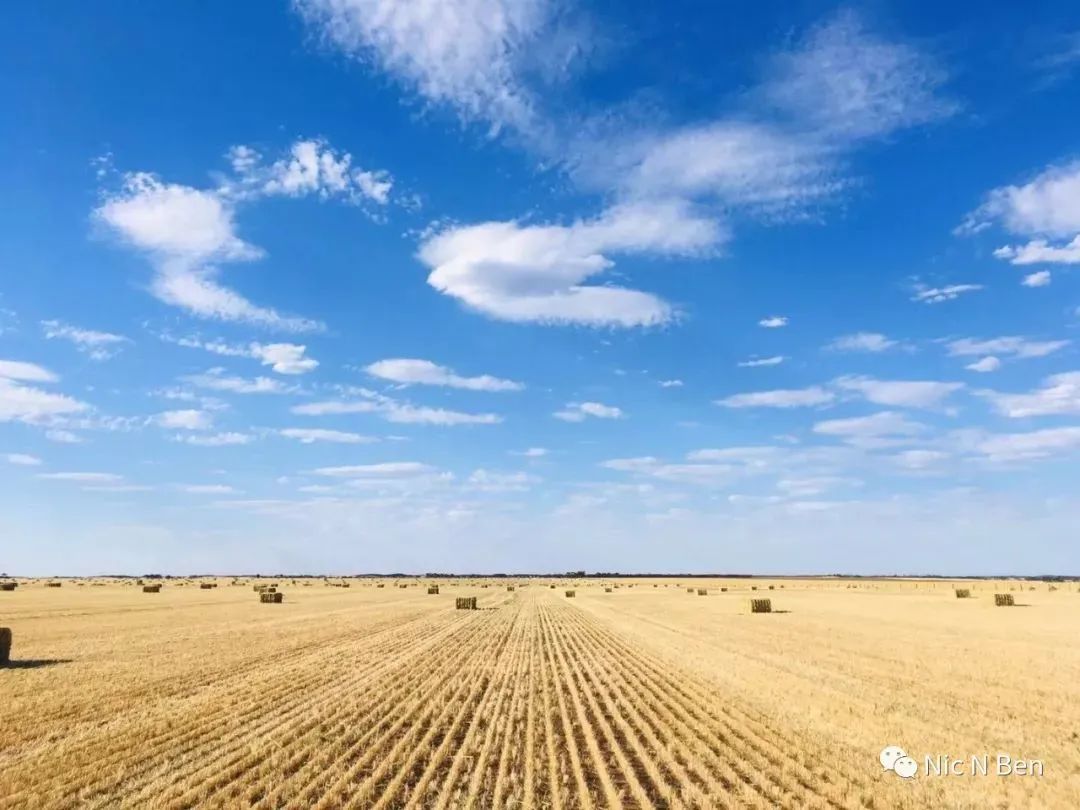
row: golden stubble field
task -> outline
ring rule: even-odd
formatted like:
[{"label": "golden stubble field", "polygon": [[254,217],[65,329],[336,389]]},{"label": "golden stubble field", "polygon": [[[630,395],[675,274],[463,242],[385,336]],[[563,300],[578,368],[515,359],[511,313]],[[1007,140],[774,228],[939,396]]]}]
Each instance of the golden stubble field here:
[{"label": "golden stubble field", "polygon": [[[458,580],[429,596],[425,580],[350,580],[346,589],[317,580],[278,580],[284,603],[261,604],[249,579],[210,590],[168,580],[156,595],[128,582],[64,580],[60,589],[25,579],[14,592],[0,592],[0,625],[14,629],[13,663],[0,671],[0,808],[402,807],[475,808],[755,807],[892,808],[1080,808],[1080,595],[1074,582],[1051,591],[1045,583],[973,583],[971,600],[956,599],[950,583],[786,580],[743,580],[528,581]],[[1044,776],[919,776],[907,782],[881,768],[877,755],[887,743],[901,746],[920,761],[925,754],[1006,754],[1043,761]],[[776,613],[751,615],[745,605],[749,596],[771,597]],[[995,609],[992,594],[1013,588],[1017,607]],[[454,609],[459,596],[478,596],[478,611]]]}]

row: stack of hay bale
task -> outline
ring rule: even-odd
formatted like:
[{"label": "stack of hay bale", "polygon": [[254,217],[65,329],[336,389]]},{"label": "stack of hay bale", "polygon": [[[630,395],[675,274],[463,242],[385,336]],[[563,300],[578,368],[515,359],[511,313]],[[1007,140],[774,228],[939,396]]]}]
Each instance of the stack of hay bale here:
[{"label": "stack of hay bale", "polygon": [[477,610],[477,597],[456,597],[456,609],[463,610]]},{"label": "stack of hay bale", "polygon": [[275,590],[267,589],[259,593],[261,603],[269,603],[278,604],[283,603],[283,593],[278,592]]}]

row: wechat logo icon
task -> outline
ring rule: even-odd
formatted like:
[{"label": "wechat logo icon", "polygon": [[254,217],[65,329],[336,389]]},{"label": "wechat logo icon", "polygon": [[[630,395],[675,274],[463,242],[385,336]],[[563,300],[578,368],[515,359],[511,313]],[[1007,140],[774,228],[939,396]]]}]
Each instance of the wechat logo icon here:
[{"label": "wechat logo icon", "polygon": [[884,747],[879,756],[879,760],[884,770],[893,772],[904,779],[911,779],[917,774],[918,766],[915,760],[907,755],[903,749],[898,746],[891,745]]}]

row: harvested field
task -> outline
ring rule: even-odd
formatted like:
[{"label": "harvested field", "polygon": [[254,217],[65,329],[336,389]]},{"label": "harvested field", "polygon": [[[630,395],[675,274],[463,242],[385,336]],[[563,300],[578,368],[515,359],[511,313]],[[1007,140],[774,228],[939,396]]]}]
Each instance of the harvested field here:
[{"label": "harvested field", "polygon": [[[1080,596],[1075,589],[1024,591],[1025,610],[995,611],[993,596],[1003,585],[973,586],[971,600],[956,600],[952,583],[925,588],[887,583],[788,582],[774,614],[748,615],[749,584],[730,580],[707,582],[715,598],[686,600],[677,589],[620,588],[568,579],[551,588],[488,589],[473,612],[453,609],[478,583],[444,584],[440,595],[357,580],[351,589],[289,589],[289,600],[268,611],[245,589],[166,588],[151,601],[137,589],[106,581],[101,588],[20,588],[4,598],[4,623],[16,632],[13,667],[0,670],[0,704],[6,708],[0,739],[0,809],[149,807],[374,808],[664,808],[797,808],[1080,807],[1080,758],[1072,730],[1080,728]],[[902,745],[910,754],[1008,752],[1045,762],[1045,776],[920,778],[907,782],[881,769],[877,755],[886,744]]]}]

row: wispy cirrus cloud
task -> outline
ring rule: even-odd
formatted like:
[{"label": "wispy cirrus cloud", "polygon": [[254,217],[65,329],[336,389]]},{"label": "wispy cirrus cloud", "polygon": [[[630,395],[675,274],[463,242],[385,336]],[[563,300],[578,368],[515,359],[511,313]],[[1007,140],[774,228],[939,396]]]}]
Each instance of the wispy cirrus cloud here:
[{"label": "wispy cirrus cloud", "polygon": [[522,383],[489,375],[463,376],[456,373],[453,369],[422,359],[396,358],[377,361],[365,367],[365,371],[372,376],[404,385],[425,385],[449,387],[477,391],[500,392],[507,391],[520,391],[525,388]]},{"label": "wispy cirrus cloud", "polygon": [[106,360],[115,355],[123,344],[129,343],[130,339],[121,335],[76,327],[54,320],[48,320],[40,322],[46,338],[67,340],[75,346],[77,350],[98,361]]}]

